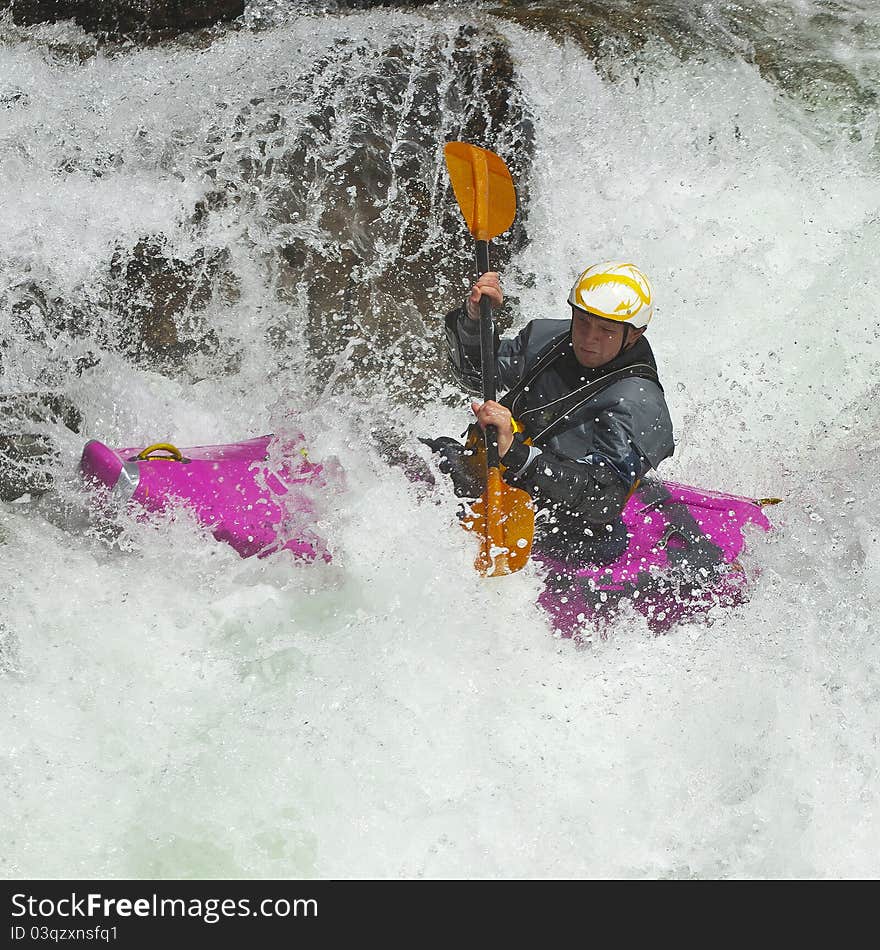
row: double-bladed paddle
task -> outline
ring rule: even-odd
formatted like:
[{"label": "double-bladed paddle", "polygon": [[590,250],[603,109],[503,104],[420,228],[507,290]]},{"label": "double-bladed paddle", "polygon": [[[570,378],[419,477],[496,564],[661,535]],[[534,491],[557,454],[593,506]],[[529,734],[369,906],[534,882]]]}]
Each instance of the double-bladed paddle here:
[{"label": "double-bladed paddle", "polygon": [[[464,520],[465,526],[479,535],[481,546],[474,565],[483,576],[503,576],[519,570],[527,563],[534,534],[534,509],[528,493],[505,483],[500,475],[497,427],[487,426],[485,432],[486,454],[486,492],[471,506],[473,514]],[[503,160],[492,152],[464,142],[450,142],[445,147],[445,158],[454,193],[468,227],[476,242],[476,263],[480,275],[489,271],[489,242],[512,226],[516,208],[516,195],[511,175]],[[492,308],[490,300],[484,293],[480,300],[480,329],[483,401],[496,399],[496,368]]]}]

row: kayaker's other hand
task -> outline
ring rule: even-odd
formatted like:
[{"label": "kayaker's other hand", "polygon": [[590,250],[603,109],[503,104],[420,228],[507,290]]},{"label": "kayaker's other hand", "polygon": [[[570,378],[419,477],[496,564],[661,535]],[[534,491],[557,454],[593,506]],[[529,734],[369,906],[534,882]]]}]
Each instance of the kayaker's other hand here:
[{"label": "kayaker's other hand", "polygon": [[484,294],[488,297],[493,307],[500,307],[503,302],[503,294],[500,284],[499,273],[489,271],[482,275],[474,285],[470,295],[466,301],[466,308],[468,316],[471,320],[479,321],[480,317],[479,303],[481,298]]},{"label": "kayaker's other hand", "polygon": [[477,419],[477,423],[483,431],[488,425],[493,425],[497,428],[498,436],[498,447],[499,457],[503,457],[512,445],[514,434],[511,413],[506,407],[494,401],[489,400],[481,404],[476,401],[472,401],[472,409]]}]

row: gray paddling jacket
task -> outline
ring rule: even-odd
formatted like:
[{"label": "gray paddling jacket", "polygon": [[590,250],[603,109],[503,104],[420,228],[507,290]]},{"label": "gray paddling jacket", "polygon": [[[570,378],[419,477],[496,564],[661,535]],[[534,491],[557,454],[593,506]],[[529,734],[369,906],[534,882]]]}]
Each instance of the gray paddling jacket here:
[{"label": "gray paddling jacket", "polygon": [[[594,370],[579,365],[571,344],[571,320],[532,320],[514,339],[496,340],[497,386],[508,393],[499,400],[525,428],[503,458],[505,482],[528,491],[540,508],[549,508],[555,517],[549,519],[568,536],[576,523],[590,537],[596,537],[595,529],[611,531],[635,483],[674,452],[672,424],[651,349],[644,336],[614,360]],[[455,376],[466,390],[481,395],[479,322],[469,320],[462,306],[446,316],[447,351]]]}]

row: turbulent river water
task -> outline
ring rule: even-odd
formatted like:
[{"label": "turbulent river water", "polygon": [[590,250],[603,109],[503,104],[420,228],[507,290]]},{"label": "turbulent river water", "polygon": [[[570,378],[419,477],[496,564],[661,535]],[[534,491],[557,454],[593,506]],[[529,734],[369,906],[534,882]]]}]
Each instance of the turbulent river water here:
[{"label": "turbulent river water", "polygon": [[[651,5],[605,3],[609,21],[642,24],[638,36],[598,44],[594,4],[486,5],[307,15],[281,4],[251,4],[242,22],[203,39],[103,48],[70,23],[23,28],[0,22],[0,395],[53,389],[74,403],[83,417],[78,434],[52,420],[38,424],[56,448],[53,492],[0,504],[0,707],[2,714],[0,872],[9,877],[836,877],[880,874],[880,648],[877,635],[880,529],[871,479],[878,456],[876,244],[880,231],[876,102],[880,14],[856,0]],[[639,616],[623,616],[604,638],[559,639],[534,603],[542,583],[535,567],[493,584],[478,580],[446,486],[425,492],[387,461],[389,447],[419,455],[418,434],[461,432],[467,403],[444,376],[439,314],[457,302],[471,276],[469,250],[445,185],[440,144],[468,129],[511,161],[524,203],[518,231],[500,249],[512,323],[563,313],[568,284],[591,260],[632,258],[651,275],[659,305],[650,333],[675,424],[678,450],[661,474],[711,489],[782,498],[772,535],[752,537],[745,565],[755,582],[748,603],[653,637]],[[121,520],[110,534],[86,515],[74,469],[84,442],[207,444],[302,429],[315,459],[333,460],[333,489],[317,499],[332,563],[242,559],[185,519]],[[165,311],[155,302],[170,272],[182,304]]]}]

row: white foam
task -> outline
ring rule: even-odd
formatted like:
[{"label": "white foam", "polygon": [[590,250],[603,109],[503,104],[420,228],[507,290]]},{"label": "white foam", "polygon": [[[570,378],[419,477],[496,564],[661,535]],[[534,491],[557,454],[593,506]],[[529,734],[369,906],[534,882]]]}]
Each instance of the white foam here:
[{"label": "white foam", "polygon": [[[348,487],[323,501],[320,525],[336,555],[333,565],[293,565],[284,557],[243,561],[184,518],[167,523],[127,521],[117,544],[61,527],[29,505],[0,507],[0,692],[4,752],[0,867],[7,876],[70,877],[627,877],[874,876],[878,867],[875,628],[879,524],[871,506],[878,417],[874,398],[876,270],[873,259],[880,195],[873,155],[845,134],[818,136],[802,106],[783,97],[749,65],[712,56],[683,64],[651,53],[636,84],[603,82],[580,50],[506,25],[521,82],[534,111],[536,143],[528,225],[533,244],[516,260],[517,274],[536,273],[534,289],[508,274],[527,314],[559,315],[573,274],[592,259],[629,256],[650,272],[661,305],[651,332],[676,425],[680,451],[664,472],[708,487],[787,499],[772,515],[780,530],[754,542],[745,566],[761,575],[750,604],[653,639],[635,614],[587,648],[556,639],[534,603],[541,581],[534,567],[497,583],[477,580],[468,539],[455,525],[455,500],[445,488],[426,497],[380,461],[371,445],[370,418],[393,412],[403,431],[459,433],[468,412],[429,406],[420,413],[363,400],[335,381],[316,405],[297,403],[296,358],[280,364],[265,330],[274,318],[301,318],[274,300],[259,253],[261,218],[227,211],[209,220],[207,242],[234,248],[243,294],[213,315],[218,328],[236,335],[243,359],[237,376],[172,381],[111,356],[66,384],[87,418],[82,439],[203,443],[250,437],[287,423],[304,429],[314,458],[339,458]],[[445,28],[446,20],[385,13],[292,22],[262,34],[239,32],[205,50],[157,49],[72,67],[28,44],[0,49],[5,76],[32,96],[2,135],[0,278],[6,288],[36,268],[64,291],[87,294],[119,241],[158,228],[182,252],[191,240],[183,214],[211,183],[200,176],[205,134],[229,130],[205,102],[228,102],[233,112],[258,90],[292,77],[353,30],[378,47],[404,23],[417,30]],[[62,339],[47,351],[16,337],[18,383],[35,382],[75,345]],[[89,167],[109,150],[124,159],[99,179],[56,171],[65,158]]]}]

